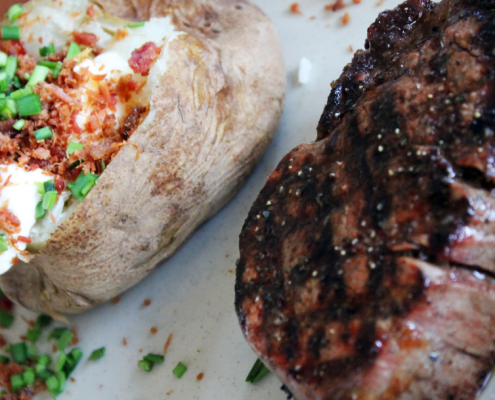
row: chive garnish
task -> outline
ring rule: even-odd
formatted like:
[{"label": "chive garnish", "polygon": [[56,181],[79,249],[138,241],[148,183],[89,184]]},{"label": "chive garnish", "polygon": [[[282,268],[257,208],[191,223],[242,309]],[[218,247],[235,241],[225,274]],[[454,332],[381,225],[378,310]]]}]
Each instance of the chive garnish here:
[{"label": "chive garnish", "polygon": [[20,119],[13,124],[13,128],[19,131],[22,130],[25,125],[26,121],[24,119]]},{"label": "chive garnish", "polygon": [[0,118],[2,119],[6,119],[13,118],[17,113],[17,109],[15,101],[9,98],[7,98],[5,104],[0,110]]},{"label": "chive garnish", "polygon": [[46,67],[52,70],[53,70],[61,66],[62,65],[58,62],[52,61],[39,61],[39,65]]},{"label": "chive garnish", "polygon": [[46,212],[42,205],[42,201],[40,201],[37,205],[35,211],[35,215],[36,219],[40,219],[45,217],[46,213]]},{"label": "chive garnish", "polygon": [[1,355],[0,355],[0,363],[3,364],[7,364],[11,361],[10,360],[8,357]]},{"label": "chive garnish", "polygon": [[16,102],[19,114],[20,117],[35,115],[40,114],[42,110],[41,100],[37,94],[30,94],[32,95],[27,95],[20,98],[16,99]]},{"label": "chive garnish", "polygon": [[67,377],[69,377],[76,367],[78,363],[83,356],[83,352],[79,348],[75,348],[68,354],[67,355],[67,359],[63,368],[63,370]]},{"label": "chive garnish", "polygon": [[26,96],[34,93],[31,87],[26,87],[17,90],[11,93],[10,96],[15,100]]},{"label": "chive garnish", "polygon": [[1,39],[4,40],[20,40],[20,28],[17,26],[2,26],[1,29]]},{"label": "chive garnish", "polygon": [[35,327],[40,329],[48,326],[52,322],[53,318],[47,315],[40,315],[37,319],[35,323]]},{"label": "chive garnish", "polygon": [[51,210],[55,204],[58,193],[57,191],[49,191],[44,194],[42,202],[42,206],[44,210]]},{"label": "chive garnish", "polygon": [[[0,325],[5,328],[9,328],[12,324],[14,320],[14,319],[13,315],[8,312],[4,310],[0,310]],[[4,241],[6,240],[2,238]]]},{"label": "chive garnish", "polygon": [[187,370],[187,367],[181,362],[179,362],[172,372],[176,377],[180,379],[184,374]]},{"label": "chive garnish", "polygon": [[153,354],[151,353],[143,357],[144,360],[154,363],[162,364],[164,361],[164,357],[163,355]]},{"label": "chive garnish", "polygon": [[27,86],[35,86],[39,83],[45,81],[50,71],[50,68],[41,65],[37,65],[34,69],[29,80],[26,85]]},{"label": "chive garnish", "polygon": [[35,327],[28,329],[26,336],[29,341],[33,343],[36,343],[41,335],[41,330]]},{"label": "chive garnish", "polygon": [[132,23],[125,25],[125,27],[132,28],[136,28],[143,27],[145,26],[145,22],[143,21],[141,22]]},{"label": "chive garnish", "polygon": [[56,340],[60,339],[61,336],[64,331],[68,331],[67,330],[66,328],[57,328],[53,329],[49,336],[49,339],[56,339]]},{"label": "chive garnish", "polygon": [[84,199],[87,194],[96,183],[99,176],[92,173],[85,174],[83,170],[72,184],[68,185],[69,189],[74,197],[81,201]]},{"label": "chive garnish", "polygon": [[0,93],[4,93],[7,91],[9,84],[9,80],[5,71],[0,71]]},{"label": "chive garnish", "polygon": [[11,80],[13,79],[18,66],[18,62],[17,58],[10,56],[9,56],[6,63],[5,70],[8,79]]},{"label": "chive garnish", "polygon": [[[3,253],[8,250],[8,245],[4,237],[2,236],[0,236],[0,254]],[[2,325],[3,326],[1,322],[0,321],[0,325]],[[1,316],[1,311],[0,314]]]},{"label": "chive garnish", "polygon": [[48,127],[44,127],[33,132],[37,141],[39,141],[51,138],[53,137],[53,134],[50,128]]},{"label": "chive garnish", "polygon": [[48,180],[44,182],[43,183],[43,190],[44,190],[42,194],[43,194],[50,191],[55,191],[56,189],[55,184],[53,180]]},{"label": "chive garnish", "polygon": [[9,20],[11,23],[18,19],[21,14],[22,14],[23,10],[23,8],[21,4],[13,4],[9,9],[6,15],[6,16]]},{"label": "chive garnish", "polygon": [[268,373],[269,371],[261,361],[260,359],[257,359],[255,363],[251,369],[245,381],[249,383],[255,383]]},{"label": "chive garnish", "polygon": [[41,57],[45,57],[52,54],[55,54],[55,48],[53,43],[51,43],[47,46],[42,47],[39,49],[39,53]]},{"label": "chive garnish", "polygon": [[24,383],[27,386],[33,385],[35,382],[35,373],[33,369],[31,368],[26,368],[22,375]]},{"label": "chive garnish", "polygon": [[59,394],[59,390],[60,384],[56,376],[54,375],[50,375],[45,381],[47,388],[50,393],[54,398]]},{"label": "chive garnish", "polygon": [[105,347],[103,347],[93,351],[88,359],[92,361],[97,360],[101,358],[105,355]]},{"label": "chive garnish", "polygon": [[81,51],[77,43],[73,42],[71,42],[67,54],[66,59],[69,59],[74,57],[81,52]]},{"label": "chive garnish", "polygon": [[73,154],[76,150],[80,150],[84,148],[83,144],[70,141],[67,148],[67,154],[69,155]]},{"label": "chive garnish", "polygon": [[54,367],[54,371],[58,372],[62,370],[65,364],[67,359],[67,355],[63,352],[62,352],[59,354]]},{"label": "chive garnish", "polygon": [[22,374],[11,375],[11,383],[12,391],[15,391],[26,386],[24,382]]},{"label": "chive garnish", "polygon": [[[61,351],[65,350],[65,349],[71,342],[74,336],[72,332],[68,330],[64,330],[61,334],[56,346]],[[48,194],[48,193],[52,193],[54,192],[49,192],[45,194],[45,198]],[[53,199],[53,204],[51,204],[53,208],[54,201]]]},{"label": "chive garnish", "polygon": [[8,56],[6,53],[2,52],[0,52],[0,67],[5,67],[6,65],[7,60]]},{"label": "chive garnish", "polygon": [[12,360],[16,363],[22,364],[23,363],[27,361],[28,357],[27,352],[27,348],[26,343],[22,342],[20,342],[12,345],[10,350],[12,358]]},{"label": "chive garnish", "polygon": [[145,372],[149,372],[151,371],[153,367],[153,363],[143,359],[143,360],[138,361],[138,366],[141,370]]}]

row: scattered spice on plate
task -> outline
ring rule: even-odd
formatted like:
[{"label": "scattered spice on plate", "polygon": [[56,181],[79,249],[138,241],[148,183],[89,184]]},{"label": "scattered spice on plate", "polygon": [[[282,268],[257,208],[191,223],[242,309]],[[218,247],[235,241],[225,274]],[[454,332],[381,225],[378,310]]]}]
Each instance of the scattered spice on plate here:
[{"label": "scattered spice on plate", "polygon": [[354,50],[352,45],[349,45],[349,51],[352,53],[354,53]]},{"label": "scattered spice on plate", "polygon": [[[166,354],[171,343],[173,336],[172,332],[168,337],[166,342],[164,346],[164,350],[163,353]],[[199,350],[198,351],[199,353]]]},{"label": "scattered spice on plate", "polygon": [[336,0],[335,3],[329,4],[325,6],[325,10],[331,10],[335,12],[345,7],[343,0]]},{"label": "scattered spice on plate", "polygon": [[170,391],[165,394],[167,395],[171,395],[173,392],[173,390],[170,390]]},{"label": "scattered spice on plate", "polygon": [[157,328],[156,327],[152,327],[150,330],[150,333],[154,335],[158,332]]},{"label": "scattered spice on plate", "polygon": [[352,0],[354,4],[360,4],[361,2],[361,0]]},{"label": "scattered spice on plate", "polygon": [[382,6],[384,4],[384,0],[379,0],[376,4],[377,7]]},{"label": "scattered spice on plate", "polygon": [[112,304],[118,304],[120,301],[120,297],[116,297],[112,300]]},{"label": "scattered spice on plate", "polygon": [[148,298],[144,300],[143,303],[144,306],[147,307],[151,304],[151,300]]},{"label": "scattered spice on plate", "polygon": [[126,346],[127,346],[127,341],[125,337],[123,339],[123,345]]},{"label": "scattered spice on plate", "polygon": [[294,3],[290,5],[290,10],[292,13],[302,15],[302,12],[301,12],[299,3]]},{"label": "scattered spice on plate", "polygon": [[196,378],[197,381],[201,381],[203,379],[204,375],[204,373],[199,373]]},{"label": "scattered spice on plate", "polygon": [[347,25],[350,21],[350,16],[348,12],[346,12],[341,18],[341,22],[342,20],[343,25]]}]

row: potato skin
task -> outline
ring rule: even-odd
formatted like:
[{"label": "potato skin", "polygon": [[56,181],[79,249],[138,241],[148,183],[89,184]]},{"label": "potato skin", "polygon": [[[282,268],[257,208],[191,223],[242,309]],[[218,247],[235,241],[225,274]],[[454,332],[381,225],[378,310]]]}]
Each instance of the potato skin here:
[{"label": "potato skin", "polygon": [[168,51],[168,70],[157,78],[151,99],[155,110],[131,137],[141,150],[141,156],[136,161],[136,148],[127,145],[119,152],[88,196],[52,235],[46,246],[29,264],[19,263],[0,278],[0,285],[7,295],[27,308],[55,315],[77,313],[87,310],[116,296],[142,279],[162,261],[172,255],[175,251],[199,225],[218,211],[239,189],[270,142],[279,124],[285,92],[285,73],[277,34],[269,19],[255,6],[244,0],[187,0],[176,2],[141,0],[99,1],[109,13],[128,19],[141,20],[173,13],[175,24],[187,34],[171,42]]}]

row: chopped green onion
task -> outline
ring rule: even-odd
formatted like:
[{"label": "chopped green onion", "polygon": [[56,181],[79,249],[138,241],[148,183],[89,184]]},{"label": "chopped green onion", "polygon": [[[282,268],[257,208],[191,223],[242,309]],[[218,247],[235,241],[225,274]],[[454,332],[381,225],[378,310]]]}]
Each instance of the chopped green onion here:
[{"label": "chopped green onion", "polygon": [[54,375],[50,375],[45,381],[47,388],[51,395],[55,398],[59,393],[59,389],[60,385],[58,380],[56,376]]},{"label": "chopped green onion", "polygon": [[26,354],[29,360],[37,356],[38,354],[38,349],[31,344],[32,343],[27,343],[26,346]]},{"label": "chopped green onion", "polygon": [[12,82],[13,86],[18,89],[22,87],[23,85],[20,80],[18,76],[17,75],[13,77]]},{"label": "chopped green onion", "polygon": [[52,322],[53,318],[47,315],[40,315],[37,319],[34,326],[40,329],[48,326]]},{"label": "chopped green onion", "polygon": [[37,361],[38,363],[39,364],[47,366],[47,365],[51,364],[51,357],[47,354],[43,354],[45,355],[39,356]]},{"label": "chopped green onion", "polygon": [[63,368],[63,372],[65,373],[67,377],[69,377],[76,367],[78,363],[81,359],[83,357],[83,353],[80,348],[75,348],[68,354],[67,355],[67,359]]},{"label": "chopped green onion", "polygon": [[78,200],[82,201],[85,197],[89,191],[95,184],[99,176],[92,173],[85,174],[83,170],[74,182],[69,188],[71,192]]},{"label": "chopped green onion", "polygon": [[132,23],[125,25],[125,27],[132,28],[144,27],[145,26],[145,22],[144,21],[140,22]]},{"label": "chopped green onion", "polygon": [[105,171],[106,167],[106,165],[104,161],[102,160],[101,159],[102,169],[102,173]]},{"label": "chopped green onion", "polygon": [[103,347],[93,351],[88,359],[89,360],[94,361],[92,360],[97,360],[101,358],[105,355],[105,347]]},{"label": "chopped green onion", "polygon": [[83,144],[71,141],[68,146],[67,149],[67,154],[69,155],[73,154],[76,150],[80,150],[84,148]]},{"label": "chopped green onion", "polygon": [[143,359],[138,362],[138,366],[141,370],[145,372],[149,372],[151,371],[153,367],[153,363],[152,363],[148,361]]},{"label": "chopped green onion", "polygon": [[[45,193],[43,197],[42,204],[43,209],[47,210],[51,210],[55,204],[55,203],[58,193],[57,191],[50,191]],[[73,335],[71,332],[67,331],[68,332],[72,335]],[[62,335],[60,339],[62,339],[63,335]]]},{"label": "chopped green onion", "polygon": [[39,65],[46,67],[52,70],[53,70],[61,66],[62,65],[58,62],[48,61],[39,61]]},{"label": "chopped green onion", "polygon": [[53,137],[53,134],[50,128],[48,127],[44,127],[33,132],[37,141],[39,141],[51,138]]},{"label": "chopped green onion", "polygon": [[13,128],[19,131],[25,126],[26,121],[24,119],[20,119],[13,124]]},{"label": "chopped green onion", "polygon": [[58,382],[58,393],[62,393],[64,389],[66,380],[67,379],[65,373],[62,371],[58,372],[57,371],[56,375]]},{"label": "chopped green onion", "polygon": [[22,374],[18,374],[16,375],[12,375],[11,378],[11,383],[12,391],[15,391],[25,386],[26,386],[24,382]]},{"label": "chopped green onion", "polygon": [[27,368],[23,373],[22,375],[25,385],[29,386],[34,384],[35,380],[35,371],[31,368]]},{"label": "chopped green onion", "polygon": [[72,58],[81,52],[81,51],[77,43],[73,42],[71,42],[67,54],[66,59],[68,59]]},{"label": "chopped green onion", "polygon": [[70,354],[76,362],[82,359],[83,355],[83,353],[81,349],[79,348],[75,348],[73,349],[72,349]]},{"label": "chopped green onion", "polygon": [[0,118],[3,119],[9,119],[14,117],[17,113],[17,109],[15,101],[7,97],[5,105],[0,110]]},{"label": "chopped green onion", "polygon": [[18,66],[18,62],[17,58],[10,56],[7,58],[7,62],[5,67],[5,71],[9,80],[13,79]]},{"label": "chopped green onion", "polygon": [[74,336],[74,335],[71,331],[67,330],[66,330],[61,333],[59,340],[58,338],[57,347],[60,351],[66,350],[65,349],[71,342]]},{"label": "chopped green onion", "polygon": [[162,355],[154,354],[150,353],[142,358],[145,360],[154,363],[162,364],[164,361],[164,356]]},{"label": "chopped green onion", "polygon": [[32,88],[30,87],[24,87],[26,88],[19,89],[11,93],[10,96],[15,100],[16,100],[25,96],[30,95],[34,93]]},{"label": "chopped green onion", "polygon": [[62,64],[59,64],[56,68],[52,70],[52,77],[55,79],[57,79],[58,75],[59,75],[63,68]]},{"label": "chopped green onion", "polygon": [[37,94],[30,94],[32,95],[27,95],[17,99],[16,100],[18,110],[21,117],[35,115],[40,114],[42,110],[41,100]]},{"label": "chopped green onion", "polygon": [[54,370],[57,372],[62,371],[67,359],[67,355],[63,352],[61,352],[58,357],[54,367]]},{"label": "chopped green onion", "polygon": [[8,55],[5,53],[0,51],[0,67],[5,67],[7,62]]},{"label": "chopped green onion", "polygon": [[[12,324],[14,320],[14,319],[13,315],[8,312],[4,310],[0,310],[0,325],[5,328],[9,328]],[[2,238],[4,241],[6,240]],[[2,251],[3,252],[6,250]]]},{"label": "chopped green onion", "polygon": [[9,80],[5,71],[1,71],[0,74],[0,93],[4,93],[7,91],[9,84]]},{"label": "chopped green onion", "polygon": [[46,212],[42,205],[42,201],[40,201],[37,205],[35,211],[35,215],[36,219],[40,219],[45,217],[46,213]]},{"label": "chopped green onion", "polygon": [[24,75],[24,79],[27,80],[29,80],[30,76],[30,74],[26,72]]},{"label": "chopped green onion", "polygon": [[11,23],[18,19],[21,14],[22,14],[23,10],[23,8],[21,4],[13,4],[9,9],[6,15],[6,16],[9,20]]},{"label": "chopped green onion", "polygon": [[270,371],[265,366],[260,359],[257,359],[255,363],[249,373],[245,381],[249,383],[255,383],[268,373]]},{"label": "chopped green onion", "polygon": [[41,335],[41,330],[37,328],[33,327],[28,330],[26,336],[29,341],[33,343],[36,343]]},{"label": "chopped green onion", "polygon": [[34,69],[29,80],[26,85],[29,86],[35,86],[39,83],[45,81],[50,71],[48,67],[40,65],[36,65]]},{"label": "chopped green onion", "polygon": [[187,367],[181,362],[179,362],[175,368],[174,367],[173,373],[177,378],[181,378],[187,370]]},{"label": "chopped green onion", "polygon": [[20,28],[17,26],[2,26],[1,29],[1,39],[4,40],[20,40]]},{"label": "chopped green onion", "polygon": [[42,47],[39,49],[39,53],[41,57],[45,57],[52,54],[55,54],[55,48],[53,43],[51,43],[47,46]]},{"label": "chopped green onion", "polygon": [[10,360],[8,357],[1,355],[0,355],[0,363],[3,364],[7,364],[11,361]]},{"label": "chopped green onion", "polygon": [[19,342],[21,343],[13,344],[11,347],[11,354],[12,358],[15,363],[21,364],[27,361],[28,357],[27,352],[27,347],[25,343],[23,342]]},{"label": "chopped green onion", "polygon": [[44,195],[46,191],[45,188],[45,186],[43,182],[36,182],[36,184],[38,189],[38,193]]},{"label": "chopped green onion", "polygon": [[55,184],[53,179],[51,180],[45,181],[43,184],[44,189],[44,193],[51,191],[55,191],[56,189]]},{"label": "chopped green onion", "polygon": [[[8,245],[4,237],[0,237],[0,254],[3,253],[8,250]],[[1,321],[0,324],[1,325],[2,325]]]},{"label": "chopped green onion", "polygon": [[57,328],[53,329],[49,336],[49,339],[56,339],[56,340],[60,339],[60,338],[64,331],[69,331],[67,330],[69,329],[60,327],[61,328]]}]

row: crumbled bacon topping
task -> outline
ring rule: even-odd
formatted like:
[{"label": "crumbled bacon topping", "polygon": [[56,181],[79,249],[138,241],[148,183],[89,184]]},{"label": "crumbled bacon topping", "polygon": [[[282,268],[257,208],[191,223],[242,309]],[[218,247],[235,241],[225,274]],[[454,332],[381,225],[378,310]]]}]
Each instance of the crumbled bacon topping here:
[{"label": "crumbled bacon topping", "polygon": [[20,224],[20,220],[7,208],[7,204],[4,203],[0,209],[0,229],[7,233],[11,235],[15,233],[19,233],[21,231]]},{"label": "crumbled bacon topping", "polygon": [[148,76],[151,67],[158,57],[161,51],[161,47],[156,46],[154,42],[147,42],[142,46],[132,52],[131,57],[129,61],[129,65],[135,73],[139,73],[143,76]]},{"label": "crumbled bacon topping", "polygon": [[93,5],[91,4],[87,9],[86,14],[88,17],[93,18],[96,16],[96,12]]},{"label": "crumbled bacon topping", "polygon": [[98,41],[99,39],[95,34],[86,32],[80,32],[74,31],[72,34],[74,38],[74,40],[77,44],[87,46],[91,46],[95,45]]},{"label": "crumbled bacon topping", "polygon": [[0,40],[0,51],[7,53],[8,55],[16,57],[27,54],[27,50],[23,42],[22,42],[18,40]]}]

